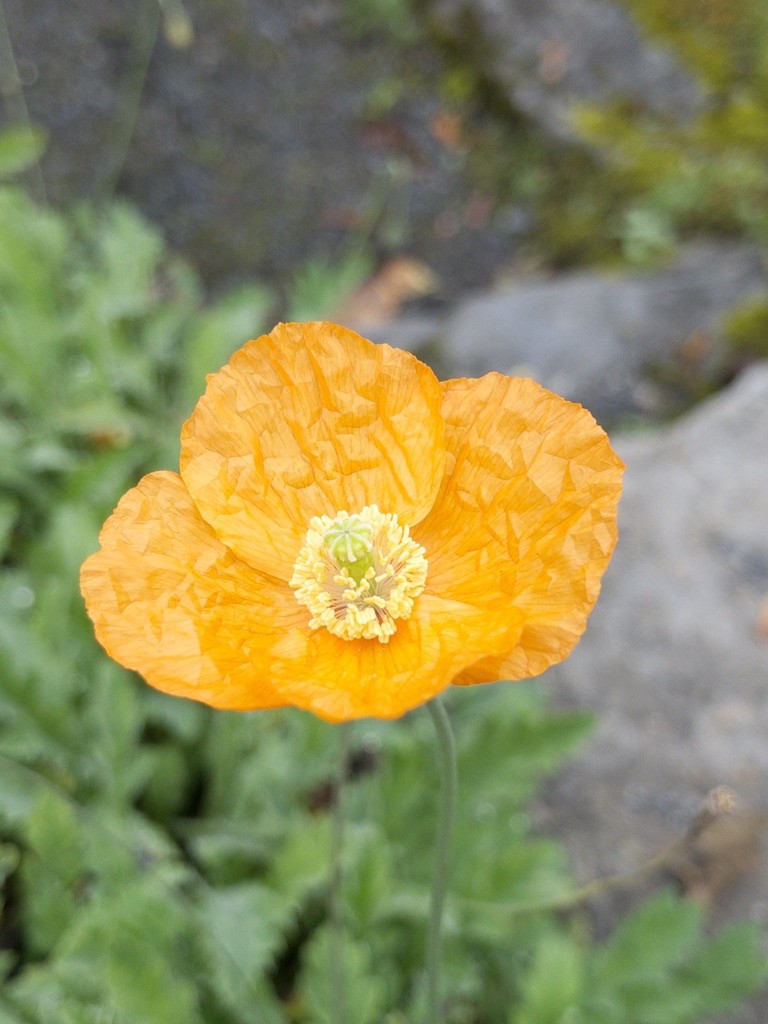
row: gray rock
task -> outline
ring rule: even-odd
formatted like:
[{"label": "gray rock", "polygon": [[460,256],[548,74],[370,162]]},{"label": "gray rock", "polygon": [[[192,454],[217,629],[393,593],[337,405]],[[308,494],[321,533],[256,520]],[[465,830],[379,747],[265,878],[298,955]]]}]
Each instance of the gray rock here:
[{"label": "gray rock", "polygon": [[655,406],[664,401],[648,371],[679,358],[687,342],[699,332],[703,352],[696,355],[696,370],[713,374],[724,353],[718,345],[718,323],[727,308],[765,290],[768,279],[760,252],[748,247],[708,247],[687,249],[677,263],[659,272],[618,276],[601,273],[575,273],[548,280],[527,276],[506,287],[492,290],[460,303],[445,318],[408,318],[376,331],[376,338],[430,355],[443,376],[480,375],[492,370],[530,376],[555,391],[587,405],[602,422],[630,412],[657,411]]},{"label": "gray rock", "polygon": [[[768,812],[768,638],[755,627],[768,593],[768,363],[752,367],[730,388],[671,427],[647,435],[618,438],[617,447],[627,466],[620,516],[620,538],[598,605],[574,654],[545,677],[560,703],[592,709],[597,717],[597,734],[548,791],[539,818],[540,826],[557,832],[570,848],[578,875],[585,880],[632,869],[683,831],[710,788],[725,784],[734,790],[743,806]],[[748,914],[768,924],[768,868],[764,858],[740,871],[738,846],[729,852],[733,880],[712,899],[719,919]],[[756,1024],[768,1019],[768,998],[735,1019]]]},{"label": "gray rock", "polygon": [[725,783],[768,801],[768,645],[756,636],[755,625],[760,605],[768,593],[768,365],[760,364],[743,375],[735,385],[667,430],[619,439],[616,446],[627,465],[620,519],[621,539],[605,580],[604,590],[584,641],[556,675],[556,683],[580,702],[593,702],[600,715],[599,740],[589,754],[591,769],[603,773],[620,761],[640,785],[642,775],[659,769],[658,751],[662,749],[666,772],[695,789]]},{"label": "gray rock", "polygon": [[701,108],[704,96],[692,77],[685,73],[670,54],[644,41],[631,17],[617,5],[603,0],[432,0],[426,7],[437,31],[474,55],[484,74],[496,82],[512,104],[557,136],[572,137],[571,112],[574,104],[624,98],[661,114],[687,118]]}]

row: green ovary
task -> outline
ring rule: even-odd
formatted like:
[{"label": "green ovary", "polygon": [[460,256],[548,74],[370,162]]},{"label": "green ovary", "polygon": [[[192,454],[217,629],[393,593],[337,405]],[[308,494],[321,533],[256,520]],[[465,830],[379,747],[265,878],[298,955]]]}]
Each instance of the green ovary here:
[{"label": "green ovary", "polygon": [[347,518],[336,518],[324,534],[325,547],[341,569],[346,569],[353,580],[359,584],[369,569],[375,568],[372,543],[373,531],[371,525],[363,521],[359,515],[352,515]]}]

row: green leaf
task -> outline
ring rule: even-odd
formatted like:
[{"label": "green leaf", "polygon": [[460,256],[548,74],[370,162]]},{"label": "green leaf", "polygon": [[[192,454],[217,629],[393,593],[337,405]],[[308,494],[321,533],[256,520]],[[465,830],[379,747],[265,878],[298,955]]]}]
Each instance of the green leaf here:
[{"label": "green leaf", "polygon": [[206,375],[219,369],[228,359],[233,352],[248,340],[256,337],[265,330],[267,312],[274,302],[274,296],[269,289],[259,286],[248,286],[228,295],[213,307],[197,318],[196,324],[186,340],[184,356],[181,366],[182,377],[179,386],[179,405],[185,409],[191,409],[203,391]]},{"label": "green leaf", "polygon": [[28,1020],[21,1016],[11,1007],[6,1003],[2,996],[0,996],[0,1024],[29,1024]]},{"label": "green leaf", "polygon": [[20,860],[20,853],[17,847],[9,843],[0,843],[0,888],[17,868]]},{"label": "green leaf", "polygon": [[624,920],[596,960],[595,982],[600,986],[625,985],[634,981],[654,980],[664,976],[689,955],[697,940],[701,921],[701,909],[692,902],[683,900],[670,892],[663,892],[649,900]]},{"label": "green leaf", "polygon": [[579,1008],[584,981],[583,961],[584,955],[578,944],[566,934],[551,933],[543,937],[535,952],[532,966],[522,982],[522,1001],[520,1007],[510,1018],[510,1024],[568,1024],[568,1017],[573,1018],[573,1011]]},{"label": "green leaf", "polygon": [[[47,1024],[96,1024],[83,1013],[82,1002],[79,1009],[73,1007],[60,981],[55,975],[49,964],[44,966],[36,965],[30,967],[21,974],[5,983],[2,994],[0,1004],[4,1008],[8,1005],[9,1020],[14,1023],[35,1024],[43,1021]],[[4,1018],[0,1015],[0,1020],[5,1024]]]},{"label": "green leaf", "polygon": [[253,876],[255,871],[266,867],[272,859],[276,844],[267,842],[261,836],[256,835],[253,827],[231,819],[206,817],[199,820],[186,820],[176,823],[175,830],[184,837],[185,842],[195,859],[205,870],[207,876],[215,885],[230,885]]},{"label": "green leaf", "polygon": [[181,809],[187,801],[190,787],[189,768],[188,761],[183,750],[173,743],[162,743],[145,749],[150,768],[146,784],[141,796],[142,807],[151,817],[165,822]]},{"label": "green leaf", "polygon": [[321,320],[329,317],[371,273],[373,266],[372,260],[367,253],[356,251],[334,264],[320,258],[308,260],[297,272],[293,280],[286,319],[290,321]]},{"label": "green leaf", "polygon": [[153,879],[124,887],[112,897],[94,901],[75,918],[58,949],[56,972],[66,992],[85,1001],[97,1001],[114,1011],[116,1018],[143,1024],[201,1024],[197,986],[192,975],[193,967],[186,946],[190,922],[180,902],[171,889],[161,889]]},{"label": "green leaf", "polygon": [[200,741],[206,719],[210,710],[193,701],[182,701],[156,690],[147,690],[143,701],[146,720],[166,731],[172,737],[184,743],[196,743]]},{"label": "green leaf", "polygon": [[[303,952],[299,991],[303,1013],[302,1020],[309,1024],[338,1024],[337,1009],[339,990],[336,986],[336,977],[343,973],[344,982],[341,991],[345,1003],[347,1019],[358,1024],[379,1024],[385,1004],[386,990],[380,965],[373,966],[368,948],[345,935],[340,948],[330,929],[324,926],[317,931]],[[342,968],[337,972],[333,966],[341,958]]]},{"label": "green leaf", "polygon": [[292,919],[291,907],[283,897],[260,883],[252,882],[220,889],[211,888],[205,892],[201,905],[201,924],[204,930],[205,941],[214,974],[214,982],[218,993],[229,995],[236,1006],[245,1002],[252,993],[262,973],[269,967],[284,941],[284,931]]},{"label": "green leaf", "polygon": [[49,791],[40,796],[27,824],[25,838],[29,850],[22,862],[21,875],[25,906],[26,938],[31,948],[39,953],[48,953],[67,928],[77,911],[79,901],[76,889],[84,868],[80,831],[72,806],[65,800]]},{"label": "green leaf", "polygon": [[282,1010],[265,977],[265,972],[285,943],[285,931],[292,919],[291,909],[275,892],[258,883],[246,883],[222,889],[210,889],[205,893],[201,906],[201,936],[207,961],[206,980],[221,1004],[245,1024],[257,1017],[265,1022],[282,1021]]},{"label": "green leaf", "polygon": [[540,694],[525,686],[505,687],[503,683],[497,687],[497,693],[488,698],[480,713],[471,717],[462,746],[461,755],[471,779],[485,780],[492,777],[502,766],[513,775],[521,771],[539,773],[553,769],[580,744],[593,728],[594,721],[592,715],[580,713],[553,713],[547,709]]},{"label": "green leaf", "polygon": [[673,972],[662,980],[647,980],[643,982],[630,982],[621,989],[618,998],[621,1009],[620,1017],[639,1024],[687,1024],[694,1021],[697,1015],[698,1004],[695,993],[690,988],[680,984],[678,979]]},{"label": "green leaf", "polygon": [[378,832],[363,845],[353,864],[345,871],[342,891],[343,899],[357,934],[363,936],[369,933],[380,907],[385,903],[393,888],[391,853],[383,837]]},{"label": "green leaf", "polygon": [[[248,989],[247,994],[239,1004],[235,1005],[235,989],[230,989],[223,1000],[224,1005],[235,1015],[239,1024],[288,1024],[288,1018],[281,1003],[273,990],[269,980],[261,975]],[[212,1023],[218,1024],[218,1018]]]},{"label": "green leaf", "polygon": [[[157,302],[156,275],[163,253],[163,242],[160,232],[127,203],[117,203],[108,209],[104,215],[93,219],[90,228],[96,247],[96,264],[81,276],[82,300],[102,326],[102,337],[111,338],[103,329],[104,325],[116,320],[149,314]],[[130,353],[128,346],[121,346],[120,356],[124,369]]]},{"label": "green leaf", "polygon": [[177,886],[189,885],[194,873],[179,857],[179,851],[166,831],[129,807],[114,808],[105,803],[90,807],[83,823],[82,840],[86,848],[86,859],[89,871],[98,881],[100,893],[112,895],[131,888],[139,881],[156,884],[165,896],[173,894]]},{"label": "green leaf", "polygon": [[696,993],[698,1012],[707,1014],[724,1012],[736,1006],[745,997],[759,990],[768,978],[768,960],[761,947],[762,935],[758,926],[750,922],[744,922],[725,929],[703,946],[680,970],[680,979]]},{"label": "green leaf", "polygon": [[302,901],[312,891],[327,885],[328,881],[331,833],[331,823],[325,815],[323,818],[308,821],[293,833],[278,853],[269,876],[270,883],[288,898],[297,902]]},{"label": "green leaf", "polygon": [[[3,753],[0,757],[0,825],[15,833],[20,832],[40,794],[40,782],[36,777]],[[2,720],[2,710],[0,706],[0,723]]]},{"label": "green leaf", "polygon": [[151,777],[155,764],[151,749],[138,744],[144,722],[143,715],[144,706],[135,680],[118,666],[105,660],[100,660],[91,673],[92,696],[81,717],[82,725],[87,728],[91,738],[89,756],[89,763],[95,775],[93,783],[107,801],[117,807],[134,798]]},{"label": "green leaf", "polygon": [[0,560],[4,557],[10,545],[12,532],[20,512],[20,507],[19,502],[10,498],[0,497]]},{"label": "green leaf", "polygon": [[[520,905],[540,902],[566,895],[572,886],[563,849],[559,844],[544,840],[527,840],[520,838],[500,849],[497,844],[479,839],[474,845],[468,840],[466,831],[462,830],[461,836],[466,852],[456,870],[456,889],[474,899]],[[494,838],[489,828],[489,841]]]},{"label": "green leaf", "polygon": [[45,151],[47,138],[46,134],[41,128],[20,125],[7,128],[0,132],[0,178],[7,178],[24,171],[38,161]]}]

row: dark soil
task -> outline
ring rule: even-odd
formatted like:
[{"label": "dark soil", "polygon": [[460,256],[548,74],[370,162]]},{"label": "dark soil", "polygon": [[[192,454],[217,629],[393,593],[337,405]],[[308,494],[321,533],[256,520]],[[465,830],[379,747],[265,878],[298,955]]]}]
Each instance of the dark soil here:
[{"label": "dark soil", "polygon": [[[157,0],[6,0],[6,16],[32,120],[46,127],[51,135],[43,169],[48,195],[56,203],[124,196],[162,227],[170,242],[193,262],[213,288],[252,277],[284,283],[307,257],[340,258],[350,243],[365,243],[377,257],[403,252],[424,260],[441,278],[447,294],[486,283],[514,253],[521,226],[519,211],[505,209],[472,178],[469,148],[445,98],[451,75],[445,55],[411,24],[406,2],[389,6],[399,16],[371,24],[369,0],[188,0],[195,39],[187,49],[174,49],[163,35]],[[465,103],[464,113],[476,122],[494,116]]]}]

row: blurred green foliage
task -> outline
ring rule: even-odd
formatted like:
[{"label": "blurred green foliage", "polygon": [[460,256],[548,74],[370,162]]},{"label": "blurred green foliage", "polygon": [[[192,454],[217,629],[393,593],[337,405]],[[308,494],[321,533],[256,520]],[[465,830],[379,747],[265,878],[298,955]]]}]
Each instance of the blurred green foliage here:
[{"label": "blurred green foliage", "polygon": [[[608,109],[583,110],[579,123],[588,138],[599,143],[611,161],[613,174],[628,198],[621,235],[626,257],[641,262],[664,253],[675,242],[696,233],[728,234],[768,244],[768,166],[764,157],[768,140],[768,6],[761,0],[623,0],[654,41],[670,47],[704,88],[702,111],[692,119],[664,118],[620,104]],[[645,242],[637,246],[638,225]]]},{"label": "blurred green foliage", "polygon": [[702,90],[702,109],[697,115],[655,114],[631,99],[620,99],[611,105],[581,108],[573,118],[577,136],[571,143],[549,137],[511,106],[508,96],[487,73],[484,59],[488,42],[479,36],[469,13],[465,21],[463,46],[442,35],[438,18],[430,20],[423,4],[409,0],[420,19],[423,45],[442,43],[447,54],[441,82],[441,100],[461,125],[461,144],[451,157],[463,163],[467,179],[484,194],[493,197],[494,216],[503,221],[520,215],[517,256],[522,265],[568,268],[589,265],[644,267],[666,260],[681,242],[703,236],[726,237],[768,243],[768,4],[763,0],[622,0],[653,44],[671,48]]},{"label": "blurred green foliage", "polygon": [[342,0],[341,7],[342,16],[347,27],[353,36],[358,38],[370,34],[384,34],[398,44],[405,45],[417,42],[421,33],[411,0]]},{"label": "blurred green foliage", "polygon": [[[652,39],[672,49],[705,90],[701,113],[687,121],[664,119],[617,104],[613,109],[582,111],[579,125],[589,139],[598,142],[610,160],[610,174],[627,196],[620,235],[624,256],[632,263],[647,263],[670,252],[677,243],[695,234],[725,235],[768,246],[768,7],[763,0],[622,0]],[[768,297],[750,301],[725,319],[724,333],[731,346],[735,362],[765,357],[768,352],[768,301]]]},{"label": "blurred green foliage", "polygon": [[37,162],[44,152],[46,141],[45,133],[38,127],[23,125],[4,129],[0,134],[0,179],[10,178],[26,170]]},{"label": "blurred green foliage", "polygon": [[724,323],[724,331],[734,355],[749,358],[768,358],[768,293],[738,307],[727,316]]},{"label": "blurred green foliage", "polygon": [[374,264],[364,246],[355,245],[335,263],[318,258],[310,259],[300,266],[293,277],[286,305],[286,320],[296,322],[331,317],[345,297],[349,296],[373,273]]},{"label": "blurred green foliage", "polygon": [[[333,728],[298,710],[249,714],[217,712],[156,693],[110,661],[95,643],[77,589],[78,566],[96,546],[98,528],[119,497],[145,470],[175,466],[179,425],[203,387],[203,375],[224,362],[233,348],[262,329],[273,298],[263,287],[248,287],[206,306],[191,269],[168,254],[156,232],[124,205],[66,216],[36,207],[18,190],[0,190],[0,980],[0,1024],[333,1024],[330,958],[343,955],[350,1022],[401,1024],[420,1020],[422,959],[436,808],[437,769],[429,718],[418,711],[398,723],[359,722],[353,730],[344,861],[343,952],[330,940],[327,910],[328,866],[337,734]],[[500,685],[452,693],[451,708],[459,738],[461,798],[446,928],[446,1022],[471,1024],[686,1024],[733,1005],[759,985],[766,972],[753,927],[744,925],[705,940],[697,909],[665,893],[626,919],[606,944],[585,943],[583,921],[534,909],[567,894],[574,886],[558,844],[531,835],[525,809],[541,778],[573,750],[590,728],[584,715],[550,713],[534,687]],[[296,303],[323,292],[312,270]]]}]

